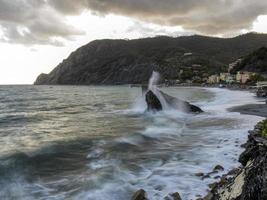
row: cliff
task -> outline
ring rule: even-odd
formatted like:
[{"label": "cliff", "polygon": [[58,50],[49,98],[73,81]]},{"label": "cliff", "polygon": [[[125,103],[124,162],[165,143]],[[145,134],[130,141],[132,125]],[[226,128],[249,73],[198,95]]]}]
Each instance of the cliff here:
[{"label": "cliff", "polygon": [[[169,37],[160,37],[130,40],[96,40],[78,49],[48,74],[42,74],[36,79],[35,84],[79,84],[83,85],[92,84],[123,84],[146,83],[153,70],[159,71],[164,79],[186,79],[195,73],[201,78],[206,77],[211,74],[225,70],[228,63],[263,46],[267,46],[267,34],[262,34],[251,33],[232,38],[220,38],[201,36],[197,35],[191,36],[184,36],[175,38]],[[181,75],[181,71],[185,72]]]},{"label": "cliff", "polygon": [[242,167],[236,170],[235,176],[224,176],[219,183],[214,184],[214,187],[208,195],[203,199],[208,200],[262,200],[267,199],[267,120],[264,120],[256,125],[254,130],[250,132],[247,143],[243,146],[247,149],[240,155],[239,161],[242,163]]}]

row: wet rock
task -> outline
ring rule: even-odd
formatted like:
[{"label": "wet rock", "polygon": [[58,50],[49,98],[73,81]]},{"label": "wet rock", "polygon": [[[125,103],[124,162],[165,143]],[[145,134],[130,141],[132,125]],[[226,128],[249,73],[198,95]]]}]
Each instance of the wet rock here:
[{"label": "wet rock", "polygon": [[182,200],[179,193],[178,192],[170,194],[163,199],[165,200]]},{"label": "wet rock", "polygon": [[202,113],[203,111],[202,109],[194,105],[193,105],[186,101],[184,101],[175,97],[173,97],[161,91],[159,91],[166,101],[167,104],[171,107],[175,109],[180,110],[184,112],[191,113]]},{"label": "wet rock", "polygon": [[231,170],[230,170],[228,174],[228,175],[232,176],[230,175],[236,175],[240,170],[240,168],[235,168]]},{"label": "wet rock", "polygon": [[196,173],[195,172],[195,176],[202,177],[204,176],[204,173],[200,172]]},{"label": "wet rock", "polygon": [[204,175],[202,178],[202,180],[209,178],[211,178],[210,175],[206,174],[208,175]]},{"label": "wet rock", "polygon": [[220,200],[224,199],[239,200],[263,200],[267,199],[267,140],[261,136],[261,128],[256,129],[255,127],[254,131],[251,131],[247,142],[245,146],[246,147],[245,151],[241,154],[239,159],[243,166],[232,170],[226,175],[223,176],[218,184],[212,188],[211,192],[203,199],[208,200]]},{"label": "wet rock", "polygon": [[224,167],[223,167],[220,165],[216,165],[213,169],[213,171],[224,171]]},{"label": "wet rock", "polygon": [[131,200],[148,200],[146,197],[146,193],[143,189],[139,189],[141,190],[136,191],[132,197]]},{"label": "wet rock", "polygon": [[213,182],[215,183],[212,183],[208,185],[210,189],[212,189],[216,187],[218,183],[217,182]]},{"label": "wet rock", "polygon": [[173,197],[173,200],[182,200],[179,193],[177,192],[170,195]]},{"label": "wet rock", "polygon": [[160,101],[154,93],[150,90],[146,93],[146,97],[145,95],[146,99],[147,107],[147,111],[153,111],[153,112],[157,111],[161,111],[162,109],[162,105]]}]

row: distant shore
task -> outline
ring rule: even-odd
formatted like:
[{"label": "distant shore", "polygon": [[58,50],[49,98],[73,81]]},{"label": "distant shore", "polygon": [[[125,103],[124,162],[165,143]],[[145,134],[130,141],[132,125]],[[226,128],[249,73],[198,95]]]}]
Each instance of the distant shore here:
[{"label": "distant shore", "polygon": [[253,115],[254,115],[267,118],[267,104],[248,104],[246,105],[238,106],[227,109],[232,112],[238,112],[242,114]]}]

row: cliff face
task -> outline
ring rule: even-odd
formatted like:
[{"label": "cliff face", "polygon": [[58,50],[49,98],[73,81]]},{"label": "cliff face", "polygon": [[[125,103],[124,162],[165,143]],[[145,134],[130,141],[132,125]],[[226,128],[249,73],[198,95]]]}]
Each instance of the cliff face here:
[{"label": "cliff face", "polygon": [[[186,36],[175,38],[165,37],[161,37],[132,40],[96,40],[80,48],[74,52],[51,72],[48,74],[41,74],[34,83],[37,84],[116,84],[139,83],[146,83],[153,70],[158,70],[165,79],[175,79],[179,78],[179,73],[181,69],[190,68],[193,64],[197,64],[202,67],[200,75],[203,73],[213,73],[221,71],[227,64],[244,55],[262,46],[267,45],[267,34],[255,34],[251,33],[245,35],[227,39],[199,36]],[[185,56],[187,52],[194,53],[189,56]]]},{"label": "cliff face", "polygon": [[253,131],[251,131],[247,142],[245,145],[246,150],[240,156],[239,160],[243,166],[237,172],[232,178],[222,178],[221,182],[217,183],[210,193],[203,199],[208,200],[262,200],[267,199],[267,135],[267,119],[257,125]]}]

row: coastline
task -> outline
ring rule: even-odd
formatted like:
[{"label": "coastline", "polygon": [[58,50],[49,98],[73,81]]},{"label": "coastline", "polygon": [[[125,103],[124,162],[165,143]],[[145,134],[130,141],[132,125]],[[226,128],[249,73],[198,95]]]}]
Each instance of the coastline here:
[{"label": "coastline", "polygon": [[211,191],[203,198],[198,199],[201,200],[262,200],[267,199],[267,139],[266,135],[267,131],[267,121],[266,119],[256,124],[253,130],[249,131],[248,140],[243,146],[245,150],[239,157],[239,161],[242,165],[238,168],[236,168],[229,172],[229,173],[222,176],[219,182],[215,182],[211,187]]},{"label": "coastline", "polygon": [[[267,183],[267,179],[262,173],[259,179],[255,173],[264,171],[266,174],[267,160],[266,158],[267,154],[267,139],[262,137],[261,136],[261,131],[259,127],[260,121],[255,126],[253,130],[249,130],[248,133],[249,133],[247,142],[240,146],[246,149],[239,156],[239,161],[240,166],[232,169],[225,174],[221,175],[214,183],[209,184],[209,190],[206,196],[196,196],[196,200],[260,200],[267,199],[267,186],[263,185]],[[237,112],[241,114],[248,115],[252,115],[260,117],[267,119],[267,104],[260,103],[260,101],[256,104],[246,104],[227,108],[227,111],[232,112]],[[195,175],[203,179],[207,178],[211,174],[216,174],[220,171],[224,171],[223,166],[217,165],[212,171],[206,174],[202,173],[196,173]],[[132,200],[148,200],[146,193],[142,188],[132,195]],[[165,197],[166,200],[182,200],[181,196],[177,191]],[[253,92],[253,89],[248,87],[242,88],[227,88],[227,87],[223,89],[242,91]],[[259,157],[254,158],[255,154],[252,154],[251,151],[257,151],[259,152]],[[215,86],[213,87],[201,86],[197,86],[203,88],[220,88]],[[260,160],[266,162],[260,166],[256,164],[260,161]],[[257,167],[257,172],[250,169]],[[257,148],[260,146],[264,146],[259,151]],[[250,181],[253,176],[257,177]],[[188,87],[197,87],[192,85]],[[256,182],[261,181],[259,184]],[[261,194],[258,194],[260,190]]]},{"label": "coastline", "polygon": [[[267,181],[266,173],[267,161],[267,138],[263,136],[263,128],[262,124],[267,122],[267,103],[259,103],[257,104],[248,104],[237,106],[232,107],[227,109],[228,111],[233,112],[238,112],[241,114],[249,115],[253,115],[265,118],[264,120],[259,122],[255,125],[253,130],[249,130],[248,141],[244,144],[242,144],[242,147],[245,148],[241,155],[239,155],[239,160],[240,166],[231,170],[226,174],[221,177],[219,181],[213,182],[215,183],[208,185],[211,189],[206,196],[202,198],[198,198],[197,200],[260,200],[267,199],[267,189],[266,185]],[[227,88],[233,90],[238,90],[242,91],[246,90],[249,92],[254,91],[249,88]]]},{"label": "coastline", "polygon": [[238,112],[242,114],[250,115],[254,115],[267,118],[267,104],[245,104],[247,105],[236,106],[228,109],[229,111],[234,112]]}]

